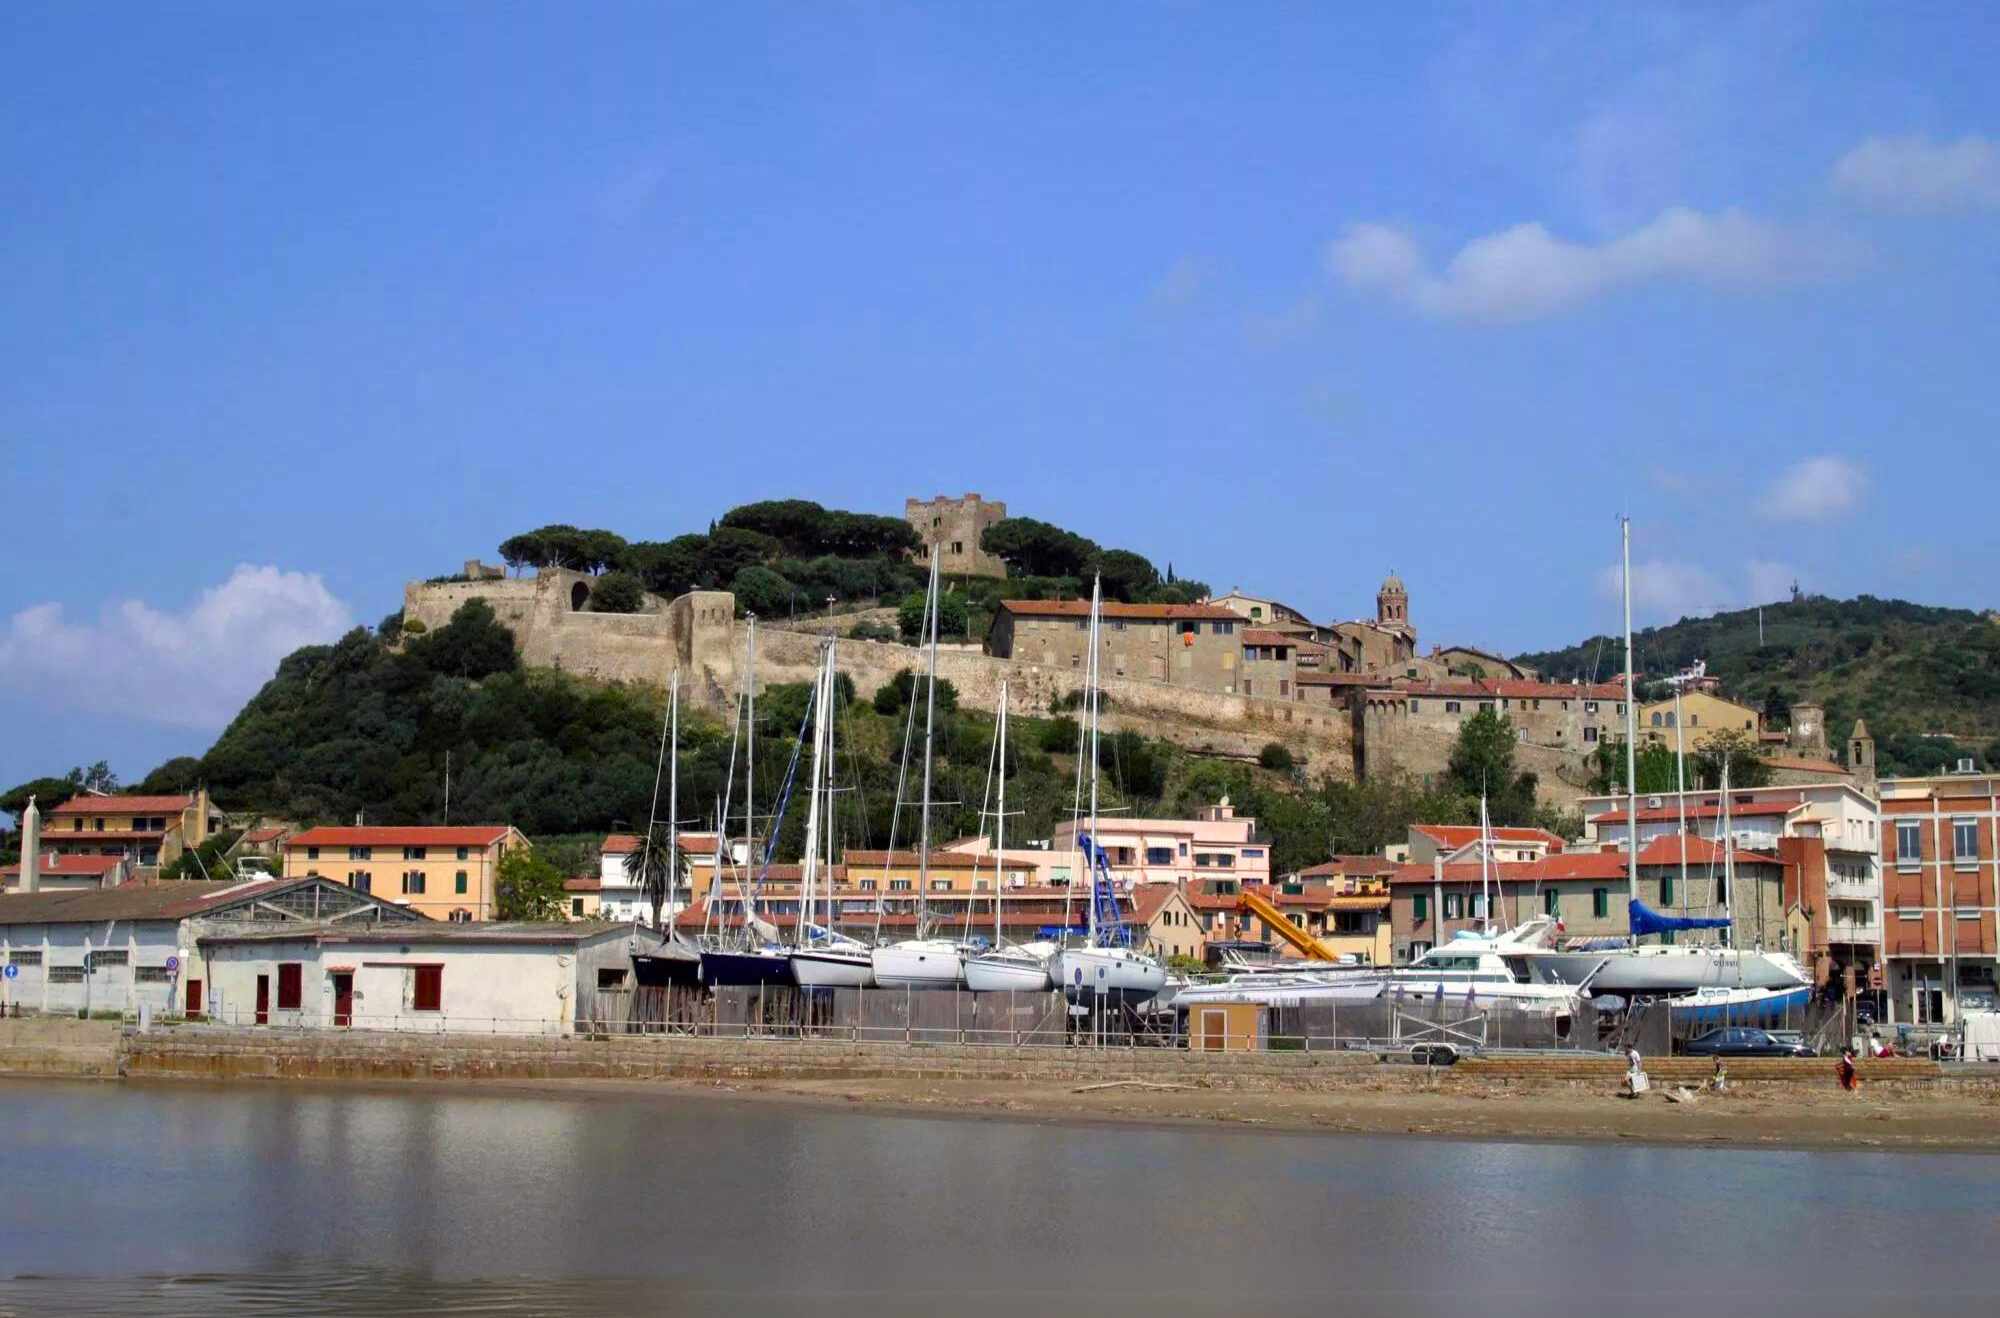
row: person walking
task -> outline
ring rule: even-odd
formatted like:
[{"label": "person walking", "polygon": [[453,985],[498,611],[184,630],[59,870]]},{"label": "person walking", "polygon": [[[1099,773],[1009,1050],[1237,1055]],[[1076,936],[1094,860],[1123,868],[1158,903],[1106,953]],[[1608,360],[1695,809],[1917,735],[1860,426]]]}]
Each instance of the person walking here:
[{"label": "person walking", "polygon": [[1836,1070],[1840,1085],[1845,1091],[1852,1092],[1858,1091],[1859,1083],[1855,1055],[1852,1049],[1844,1049]]}]

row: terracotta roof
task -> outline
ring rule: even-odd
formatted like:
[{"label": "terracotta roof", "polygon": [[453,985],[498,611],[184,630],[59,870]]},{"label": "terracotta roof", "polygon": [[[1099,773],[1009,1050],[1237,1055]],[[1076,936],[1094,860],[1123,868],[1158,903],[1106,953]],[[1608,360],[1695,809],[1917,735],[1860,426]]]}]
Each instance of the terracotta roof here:
[{"label": "terracotta roof", "polygon": [[192,804],[194,797],[186,795],[119,795],[105,796],[85,795],[72,798],[48,812],[51,817],[74,815],[100,815],[178,813]]},{"label": "terracotta roof", "polygon": [[1288,634],[1264,628],[1248,628],[1242,634],[1242,640],[1244,644],[1293,647],[1298,643],[1296,638]]},{"label": "terracotta roof", "polygon": [[1770,768],[1838,775],[1846,775],[1848,771],[1842,766],[1828,759],[1799,756],[1765,756],[1762,762]]},{"label": "terracotta roof", "polygon": [[613,854],[618,855],[635,853],[639,847],[639,840],[636,835],[626,834],[611,834],[606,836],[600,847],[600,854]]},{"label": "terracotta roof", "polygon": [[581,893],[600,892],[602,888],[602,882],[600,878],[594,877],[574,877],[565,880],[563,886],[565,891]]},{"label": "terracotta roof", "polygon": [[[1730,815],[1734,818],[1784,816],[1799,808],[1799,802],[1755,802],[1750,804],[1731,804]],[[1658,808],[1642,808],[1636,813],[1640,822],[1654,822],[1679,819],[1681,811],[1677,805],[1664,805]],[[1686,817],[1692,819],[1719,818],[1722,812],[1719,805],[1709,802],[1689,802],[1685,811]],[[1618,823],[1627,820],[1627,809],[1621,806],[1589,817],[1591,823]]]},{"label": "terracotta roof", "polygon": [[[56,853],[44,855],[38,863],[38,875],[54,877],[89,875],[102,875],[125,863],[127,858],[121,855],[110,856],[81,854],[73,855]],[[0,868],[0,875],[19,876],[23,866],[17,862]]]},{"label": "terracotta roof", "polygon": [[247,830],[242,839],[243,843],[252,845],[273,841],[285,835],[289,830],[284,826],[269,826]]},{"label": "terracotta roof", "polygon": [[119,829],[115,830],[60,830],[50,829],[42,835],[43,844],[54,847],[133,841],[162,840],[166,834],[164,830]]},{"label": "terracotta roof", "polygon": [[287,847],[323,846],[485,846],[500,841],[508,832],[508,826],[486,825],[482,826],[401,826],[317,827],[295,834],[287,842]]},{"label": "terracotta roof", "polygon": [[[1108,619],[1137,620],[1174,620],[1243,622],[1242,615],[1223,607],[1210,605],[1158,604],[1129,604],[1106,601],[1101,606],[1101,616]],[[1091,608],[1088,600],[1039,601],[1034,600],[1001,600],[999,606],[1002,611],[1019,616],[1062,617],[1085,618]]]},{"label": "terracotta roof", "polygon": [[1299,871],[1297,877],[1308,879],[1349,876],[1372,876],[1386,874],[1395,870],[1395,863],[1377,855],[1343,855]]},{"label": "terracotta roof", "polygon": [[[1455,849],[1479,840],[1482,831],[1475,826],[1421,825],[1412,824],[1409,831],[1422,834],[1450,848]],[[1496,827],[1489,829],[1495,842],[1540,842],[1548,844],[1551,851],[1561,851],[1564,846],[1564,840],[1552,832],[1538,828],[1508,827]]]},{"label": "terracotta roof", "polygon": [[1300,672],[1296,679],[1299,685],[1344,686],[1362,687],[1373,686],[1387,687],[1388,683],[1380,674],[1321,672]]},{"label": "terracotta roof", "polygon": [[1586,879],[1613,879],[1626,877],[1628,866],[1623,852],[1600,852],[1569,853],[1549,856],[1537,861],[1504,867],[1506,880],[1535,882]]},{"label": "terracotta roof", "polygon": [[[1399,864],[1388,880],[1392,885],[1428,884],[1432,881],[1434,873],[1432,864]],[[1481,878],[1481,865],[1475,861],[1442,865],[1442,878],[1444,882],[1456,883],[1468,880],[1476,882]],[[1491,873],[1510,873],[1521,864],[1517,863],[1491,865]]]},{"label": "terracotta roof", "polygon": [[1165,883],[1138,884],[1132,895],[1134,921],[1148,924],[1179,892],[1178,885]]},{"label": "terracotta roof", "polygon": [[[1681,862],[1681,844],[1685,845],[1687,863],[1691,865],[1722,865],[1725,859],[1724,848],[1712,839],[1695,836],[1669,836],[1656,837],[1641,849],[1638,860],[1642,866],[1677,865]],[[1740,846],[1734,850],[1736,863],[1754,862],[1777,863],[1777,857],[1765,852],[1749,850]],[[1609,853],[1622,858],[1623,851]]]},{"label": "terracotta roof", "polygon": [[1334,910],[1383,910],[1389,907],[1391,899],[1387,892],[1369,894],[1346,894],[1329,897],[1326,901],[1325,909]]}]

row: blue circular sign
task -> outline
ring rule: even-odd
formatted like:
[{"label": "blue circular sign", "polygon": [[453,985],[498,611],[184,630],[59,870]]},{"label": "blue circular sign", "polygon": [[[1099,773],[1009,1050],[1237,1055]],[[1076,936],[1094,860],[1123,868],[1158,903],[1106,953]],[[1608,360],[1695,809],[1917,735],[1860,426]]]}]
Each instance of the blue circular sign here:
[{"label": "blue circular sign", "polygon": [[11,980],[17,978],[19,974],[19,969],[17,965],[10,963],[4,968],[4,977]]},{"label": "blue circular sign", "polygon": [[180,966],[179,958],[176,956],[170,956],[165,961],[164,968],[170,973],[177,972]]}]

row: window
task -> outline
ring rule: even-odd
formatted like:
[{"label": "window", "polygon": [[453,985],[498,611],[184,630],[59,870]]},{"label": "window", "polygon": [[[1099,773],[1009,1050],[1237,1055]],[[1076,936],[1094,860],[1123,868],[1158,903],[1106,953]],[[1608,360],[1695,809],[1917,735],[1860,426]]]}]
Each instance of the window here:
[{"label": "window", "polygon": [[1672,874],[1662,876],[1660,890],[1660,902],[1663,907],[1671,906],[1675,899],[1675,879]]},{"label": "window", "polygon": [[84,825],[84,821],[80,818],[73,821],[73,832],[79,832],[83,831]]},{"label": "window", "polygon": [[1716,889],[1718,902],[1725,905],[1730,901],[1730,890],[1727,875],[1718,875],[1715,880]]},{"label": "window", "polygon": [[930,892],[950,892],[952,886],[950,880],[946,879],[932,879],[930,882]]},{"label": "window", "polygon": [[1663,724],[1663,716],[1661,712],[1655,711],[1650,718],[1651,727],[1661,727]]},{"label": "window", "polygon": [[84,981],[85,969],[80,965],[59,965],[47,967],[46,979],[49,984],[80,984]]},{"label": "window", "polygon": [[1242,849],[1240,854],[1245,858],[1262,858],[1264,854],[1263,848],[1246,848]]},{"label": "window", "polygon": [[1413,922],[1419,924],[1424,923],[1428,918],[1428,895],[1420,892],[1413,895],[1412,906]]},{"label": "window", "polygon": [[1543,901],[1544,911],[1546,915],[1560,918],[1560,893],[1554,889],[1548,889],[1543,894]]},{"label": "window", "polygon": [[367,860],[372,859],[372,846],[349,846],[349,860]]},{"label": "window", "polygon": [[448,917],[449,922],[468,923],[474,918],[469,910],[462,908],[452,910]]},{"label": "window", "polygon": [[1585,701],[1583,708],[1585,713],[1598,713],[1598,702],[1594,701]]},{"label": "window", "polygon": [[308,846],[306,849],[306,856],[308,860],[315,860],[319,859],[320,848],[317,846]]},{"label": "window", "polygon": [[284,962],[277,966],[277,1008],[281,1010],[299,1010],[302,1005],[302,963]]},{"label": "window", "polygon": [[171,981],[171,973],[163,966],[142,966],[134,969],[133,976],[135,983],[166,983]]},{"label": "window", "polygon": [[1172,864],[1174,857],[1173,847],[1147,847],[1145,854],[1147,865],[1168,865]]},{"label": "window", "polygon": [[1449,714],[1461,713],[1461,702],[1448,700],[1445,703],[1445,712]]},{"label": "window", "polygon": [[890,879],[889,890],[893,892],[909,892],[912,887],[912,880],[905,878]]},{"label": "window", "polygon": [[951,547],[951,553],[955,554],[963,554],[964,550],[963,541],[953,541]]},{"label": "window", "polygon": [[584,913],[584,899],[580,897],[572,898],[571,907],[571,913],[573,917],[581,918]]},{"label": "window", "polygon": [[367,893],[372,892],[372,875],[366,871],[351,871],[348,877],[349,885],[358,892]]},{"label": "window", "polygon": [[1607,918],[1609,913],[1609,888],[1599,887],[1592,890],[1592,908],[1593,916],[1597,918]]},{"label": "window", "polygon": [[1595,743],[1598,739],[1598,728],[1593,725],[1586,725],[1583,730],[1583,738],[1586,743]]},{"label": "window", "polygon": [[858,881],[858,890],[866,892],[873,892],[876,888],[876,881],[873,879],[862,879]]},{"label": "window", "polygon": [[1954,869],[1972,869],[1976,867],[1978,849],[1976,820],[1958,819],[1953,822],[1953,847]]},{"label": "window", "polygon": [[1483,919],[1486,913],[1485,904],[1485,897],[1481,894],[1469,894],[1466,900],[1468,917],[1475,919]]},{"label": "window", "polygon": [[456,848],[456,859],[462,862],[469,859],[470,850],[469,846],[460,846]]},{"label": "window", "polygon": [[43,961],[43,952],[38,949],[33,950],[16,948],[12,950],[9,958],[12,964],[21,965],[41,965]]},{"label": "window", "polygon": [[105,822],[103,818],[96,818],[94,821],[94,831],[101,832],[105,830]]},{"label": "window", "polygon": [[1410,714],[1416,714],[1420,712],[1421,702],[1413,698],[1409,703],[1408,707]]},{"label": "window", "polygon": [[1285,679],[1279,679],[1278,684],[1278,696],[1283,697],[1289,694],[1289,682]]},{"label": "window", "polygon": [[421,860],[426,858],[427,848],[423,846],[404,846],[403,851],[403,858],[407,860]]},{"label": "window", "polygon": [[1462,902],[1460,894],[1454,893],[1445,893],[1443,897],[1443,918],[1447,920],[1460,918],[1462,909]]},{"label": "window", "polygon": [[414,870],[405,872],[402,876],[401,890],[404,895],[422,895],[425,891],[425,874],[421,871]]},{"label": "window", "polygon": [[413,967],[412,1010],[435,1012],[442,1010],[442,965],[418,965]]},{"label": "window", "polygon": [[1920,823],[1913,821],[1903,821],[1896,824],[1898,866],[1904,868],[1917,868],[1921,863],[1922,845]]},{"label": "window", "polygon": [[1243,682],[1243,694],[1248,695],[1253,694],[1253,680],[1245,678]]},{"label": "window", "polygon": [[1698,726],[1699,719],[1698,714],[1690,714],[1687,724],[1691,727]]},{"label": "window", "polygon": [[600,968],[597,972],[597,987],[601,990],[613,990],[623,988],[627,975],[627,970],[615,968]]},{"label": "window", "polygon": [[454,890],[456,894],[465,895],[468,890],[468,871],[460,870],[456,872]]},{"label": "window", "polygon": [[1232,635],[1234,630],[1234,623],[1229,621],[1218,621],[1213,624],[1213,633],[1219,635]]}]

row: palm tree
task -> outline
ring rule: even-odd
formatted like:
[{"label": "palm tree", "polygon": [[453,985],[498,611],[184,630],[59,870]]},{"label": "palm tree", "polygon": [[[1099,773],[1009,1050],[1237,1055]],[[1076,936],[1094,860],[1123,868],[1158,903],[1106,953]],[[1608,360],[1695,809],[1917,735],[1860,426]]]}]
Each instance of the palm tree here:
[{"label": "palm tree", "polygon": [[635,879],[644,892],[652,912],[652,928],[661,929],[661,912],[671,888],[678,886],[678,876],[683,873],[685,853],[667,841],[664,829],[656,827],[651,833],[640,838],[640,845],[626,855],[623,864],[628,877]]}]

